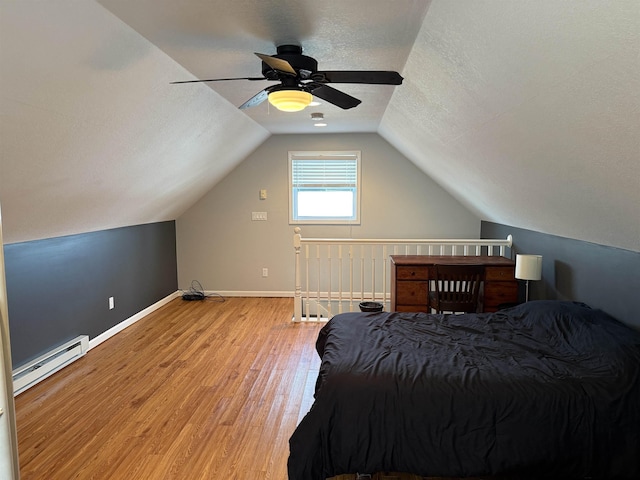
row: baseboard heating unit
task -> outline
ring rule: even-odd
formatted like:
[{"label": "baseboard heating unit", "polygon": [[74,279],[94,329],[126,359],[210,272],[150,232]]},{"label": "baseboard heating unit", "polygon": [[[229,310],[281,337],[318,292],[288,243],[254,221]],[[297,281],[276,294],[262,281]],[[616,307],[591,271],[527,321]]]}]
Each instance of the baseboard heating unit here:
[{"label": "baseboard heating unit", "polygon": [[88,349],[89,338],[86,334],[78,337],[55,348],[25,365],[22,366],[13,371],[14,396],[29,388],[39,382],[76,360],[85,355]]}]

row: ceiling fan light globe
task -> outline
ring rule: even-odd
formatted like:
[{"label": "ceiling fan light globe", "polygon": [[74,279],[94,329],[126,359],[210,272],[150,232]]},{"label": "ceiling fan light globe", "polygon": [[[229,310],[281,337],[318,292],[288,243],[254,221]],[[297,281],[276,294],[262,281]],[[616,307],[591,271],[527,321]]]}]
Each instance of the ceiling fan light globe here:
[{"label": "ceiling fan light globe", "polygon": [[308,92],[300,90],[277,90],[269,93],[268,97],[269,103],[279,110],[287,112],[293,112],[300,111],[307,107],[313,101],[313,96]]}]

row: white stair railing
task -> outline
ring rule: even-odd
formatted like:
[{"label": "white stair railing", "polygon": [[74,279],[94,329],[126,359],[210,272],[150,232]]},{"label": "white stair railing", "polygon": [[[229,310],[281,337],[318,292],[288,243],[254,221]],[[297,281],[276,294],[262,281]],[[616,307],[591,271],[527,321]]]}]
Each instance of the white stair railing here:
[{"label": "white stair railing", "polygon": [[373,301],[380,302],[388,309],[390,302],[390,255],[457,255],[472,256],[489,255],[505,256],[506,248],[512,246],[512,235],[504,239],[355,239],[333,238],[302,238],[300,226],[294,229],[295,272],[294,321],[327,320],[335,314],[347,311],[358,311],[360,301]]}]

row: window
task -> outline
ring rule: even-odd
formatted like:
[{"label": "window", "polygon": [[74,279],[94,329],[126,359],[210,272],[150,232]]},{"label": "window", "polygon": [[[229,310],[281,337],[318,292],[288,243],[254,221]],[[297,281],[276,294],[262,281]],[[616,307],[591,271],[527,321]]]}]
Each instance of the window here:
[{"label": "window", "polygon": [[290,223],[301,224],[328,224],[359,223],[360,197],[360,151],[330,152],[308,152],[294,151],[289,153],[290,211]]}]

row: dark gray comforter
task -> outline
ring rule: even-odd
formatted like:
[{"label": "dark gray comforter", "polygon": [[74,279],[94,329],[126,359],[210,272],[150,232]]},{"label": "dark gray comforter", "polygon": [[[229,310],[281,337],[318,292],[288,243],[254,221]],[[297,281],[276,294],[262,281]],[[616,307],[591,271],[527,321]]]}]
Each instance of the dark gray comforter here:
[{"label": "dark gray comforter", "polygon": [[543,478],[640,478],[640,333],[585,305],[569,302],[535,301],[493,314],[431,315],[419,313],[348,313],[335,316],[321,331],[316,346],[322,359],[314,404],[290,439],[289,480],[321,480],[338,474],[396,471],[432,476],[516,475]]}]

